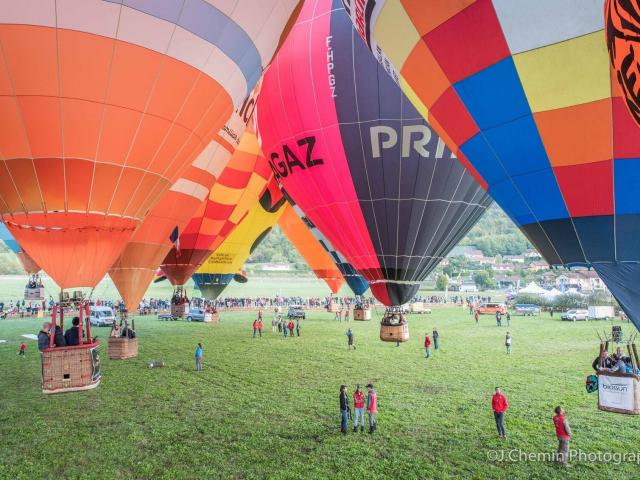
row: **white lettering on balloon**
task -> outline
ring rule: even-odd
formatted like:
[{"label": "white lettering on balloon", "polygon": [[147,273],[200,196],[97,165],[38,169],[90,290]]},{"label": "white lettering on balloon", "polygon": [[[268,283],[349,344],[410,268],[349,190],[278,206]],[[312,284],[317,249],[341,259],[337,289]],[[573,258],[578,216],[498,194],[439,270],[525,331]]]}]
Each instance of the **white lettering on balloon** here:
[{"label": "white lettering on balloon", "polygon": [[333,60],[334,56],[333,49],[331,45],[332,37],[330,34],[326,39],[326,43],[327,51],[326,55],[327,65],[327,70],[329,87],[331,91],[331,96],[334,98],[338,97],[335,92],[336,88],[335,86],[336,82],[335,79],[335,75],[333,74],[334,64]]},{"label": "white lettering on balloon", "polygon": [[[396,146],[400,136],[402,138],[401,151],[401,158],[409,158],[412,150],[418,153],[421,157],[426,158],[430,157],[430,152],[426,147],[432,139],[433,133],[429,126],[422,124],[416,125],[406,125],[402,126],[400,134],[395,128],[384,125],[379,125],[370,127],[370,135],[372,155],[373,159],[382,157],[382,150],[390,149]],[[435,153],[435,158],[438,159],[444,158],[445,150],[445,144],[442,139],[438,137]],[[452,151],[449,158],[456,158]]]}]

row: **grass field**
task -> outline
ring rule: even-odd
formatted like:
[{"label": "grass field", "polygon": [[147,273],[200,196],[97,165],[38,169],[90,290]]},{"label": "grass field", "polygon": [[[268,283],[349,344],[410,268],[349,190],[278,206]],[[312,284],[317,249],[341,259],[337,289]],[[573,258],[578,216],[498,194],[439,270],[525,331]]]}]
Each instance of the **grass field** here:
[{"label": "grass field", "polygon": [[[16,356],[21,333],[36,333],[39,325],[34,319],[0,321],[0,368],[0,479],[69,478],[149,479],[216,478],[260,479],[377,478],[411,479],[416,478],[639,478],[640,465],[628,462],[622,464],[579,462],[565,472],[549,462],[489,460],[494,451],[551,452],[556,446],[551,420],[553,407],[563,404],[575,434],[571,447],[587,452],[632,452],[640,449],[640,418],[601,412],[596,409],[597,397],[584,392],[584,380],[597,349],[596,328],[609,328],[607,323],[560,322],[557,318],[512,318],[513,354],[507,357],[503,344],[506,327],[497,328],[492,318],[482,316],[479,326],[461,309],[445,308],[428,315],[410,317],[411,340],[400,347],[378,341],[378,322],[352,322],[357,350],[347,351],[344,323],[334,322],[331,314],[319,312],[308,315],[301,338],[285,339],[268,331],[262,339],[251,339],[252,313],[226,313],[219,325],[179,322],[161,322],[149,316],[136,321],[140,344],[139,358],[123,361],[109,361],[103,345],[101,385],[93,391],[46,397],[40,393],[39,358],[35,343],[30,341],[25,359]],[[339,434],[338,386],[375,383],[379,397],[378,431],[373,435],[349,432],[346,438]],[[511,406],[507,415],[508,440],[497,439],[489,400],[495,385],[503,386]],[[429,360],[423,359],[423,335],[435,325],[441,332],[441,349]],[[194,372],[192,353],[198,340],[204,344],[204,372]],[[164,360],[166,368],[147,369],[150,360]],[[107,328],[98,333],[106,338]]]}]

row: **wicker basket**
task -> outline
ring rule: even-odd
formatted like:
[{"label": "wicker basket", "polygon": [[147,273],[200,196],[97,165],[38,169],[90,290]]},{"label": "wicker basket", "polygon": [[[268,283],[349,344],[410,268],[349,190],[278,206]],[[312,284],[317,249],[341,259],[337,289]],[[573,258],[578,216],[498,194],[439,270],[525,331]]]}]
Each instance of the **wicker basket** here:
[{"label": "wicker basket", "polygon": [[205,322],[209,323],[213,323],[215,324],[220,323],[220,315],[217,311],[212,313],[206,313],[205,316]]},{"label": "wicker basket", "polygon": [[138,356],[138,342],[137,338],[117,337],[109,337],[108,342],[108,354],[109,358],[114,360],[132,358]]},{"label": "wicker basket", "polygon": [[355,309],[353,310],[353,314],[354,320],[359,321],[367,321],[371,320],[372,316],[371,309],[367,308],[368,309]]},{"label": "wicker basket", "polygon": [[327,307],[327,311],[333,313],[339,311],[339,307],[337,303],[335,302],[330,302]]},{"label": "wicker basket", "polygon": [[78,346],[51,348],[41,351],[42,373],[42,391],[46,394],[52,394],[92,389],[98,385],[101,379],[99,354],[98,349],[99,345],[97,341],[93,343]]},{"label": "wicker basket", "polygon": [[186,314],[188,306],[189,305],[185,303],[183,304],[172,304],[171,307],[171,316],[174,318],[183,318]]},{"label": "wicker basket", "polygon": [[381,325],[380,330],[380,340],[388,342],[405,342],[409,340],[409,333],[408,324],[404,324],[396,325]]}]

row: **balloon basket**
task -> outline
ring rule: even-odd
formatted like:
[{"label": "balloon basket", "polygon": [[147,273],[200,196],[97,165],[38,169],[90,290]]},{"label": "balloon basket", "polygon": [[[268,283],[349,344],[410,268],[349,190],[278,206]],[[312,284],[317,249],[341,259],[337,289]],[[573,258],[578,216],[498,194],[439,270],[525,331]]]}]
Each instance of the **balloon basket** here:
[{"label": "balloon basket", "polygon": [[33,301],[40,301],[44,300],[45,296],[45,292],[44,287],[36,287],[32,288],[26,287],[24,293],[24,300]]},{"label": "balloon basket", "polygon": [[339,311],[339,307],[337,303],[336,302],[332,302],[327,305],[327,311],[331,313],[334,313]]},{"label": "balloon basket", "polygon": [[408,324],[404,323],[399,325],[381,325],[380,330],[380,340],[387,342],[405,342],[409,340],[409,333]]},{"label": "balloon basket", "polygon": [[368,321],[372,319],[372,313],[370,308],[362,309],[358,308],[354,308],[353,313],[353,317],[355,321]]},{"label": "balloon basket", "polygon": [[210,323],[215,324],[220,323],[220,314],[217,312],[210,312],[204,314],[204,320],[202,320],[206,323]]},{"label": "balloon basket", "polygon": [[182,304],[172,304],[171,307],[171,317],[174,318],[184,318],[186,314],[188,306],[188,304],[184,303]]},{"label": "balloon basket", "polygon": [[108,355],[109,359],[114,360],[133,358],[138,356],[138,342],[137,338],[117,337],[109,337],[108,342]]},{"label": "balloon basket", "polygon": [[633,415],[640,415],[640,376],[615,372],[600,372],[598,375],[598,408],[603,411]]},{"label": "balloon basket", "polygon": [[415,302],[411,304],[410,303],[409,313],[420,314],[422,314],[431,313],[431,309],[426,307],[425,306],[423,302]]},{"label": "balloon basket", "polygon": [[53,394],[93,389],[99,385],[101,378],[99,352],[99,343],[96,341],[92,343],[77,346],[50,348],[41,351],[42,375],[42,392],[46,394]]}]

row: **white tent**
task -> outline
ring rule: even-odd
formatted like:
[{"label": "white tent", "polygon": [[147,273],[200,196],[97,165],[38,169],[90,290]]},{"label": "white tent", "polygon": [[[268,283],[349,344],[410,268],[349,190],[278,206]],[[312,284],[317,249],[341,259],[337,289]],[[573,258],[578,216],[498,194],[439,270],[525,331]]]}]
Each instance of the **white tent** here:
[{"label": "white tent", "polygon": [[538,285],[534,282],[530,282],[526,287],[519,290],[518,293],[521,294],[528,294],[543,295],[549,292]]}]

